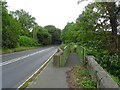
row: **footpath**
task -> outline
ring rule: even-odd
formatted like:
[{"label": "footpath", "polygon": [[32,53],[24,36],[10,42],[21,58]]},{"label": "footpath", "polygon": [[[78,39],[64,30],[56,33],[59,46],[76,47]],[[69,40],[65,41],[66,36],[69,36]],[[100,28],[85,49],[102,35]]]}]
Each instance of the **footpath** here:
[{"label": "footpath", "polygon": [[80,64],[80,60],[77,54],[73,53],[74,54],[70,54],[66,63],[66,65],[67,66],[63,67],[58,68],[60,67],[54,67],[53,64],[53,60],[51,60],[48,64],[38,76],[37,79],[32,82],[28,87],[29,88],[69,88],[69,86],[67,82],[67,76],[66,72],[70,70],[71,70],[72,67],[76,65],[79,65]]}]

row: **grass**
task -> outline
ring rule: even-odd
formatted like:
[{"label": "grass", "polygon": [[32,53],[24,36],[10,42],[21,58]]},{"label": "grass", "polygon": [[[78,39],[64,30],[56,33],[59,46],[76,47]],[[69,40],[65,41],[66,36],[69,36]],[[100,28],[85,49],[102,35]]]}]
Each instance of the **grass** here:
[{"label": "grass", "polygon": [[40,47],[16,47],[18,48],[8,49],[0,49],[0,54],[4,54],[16,52],[27,50],[39,48]]},{"label": "grass", "polygon": [[92,78],[88,70],[84,67],[79,65],[80,66],[76,66],[74,67],[75,73],[76,81],[78,88],[95,88],[93,89],[97,88],[97,85],[95,80],[93,79]]}]

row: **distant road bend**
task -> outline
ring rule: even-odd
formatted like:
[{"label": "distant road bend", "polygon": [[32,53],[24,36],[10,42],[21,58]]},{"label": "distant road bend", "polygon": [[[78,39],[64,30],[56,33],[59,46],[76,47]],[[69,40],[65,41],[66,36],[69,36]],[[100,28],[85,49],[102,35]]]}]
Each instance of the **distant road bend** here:
[{"label": "distant road bend", "polygon": [[52,46],[54,47],[47,47],[31,50],[24,51],[20,52],[10,53],[12,54],[6,54],[2,55],[2,59],[3,63],[0,63],[0,65],[2,68],[2,88],[16,88],[18,87],[29,77],[41,66],[45,63],[46,60],[55,53],[58,47],[56,46]]}]

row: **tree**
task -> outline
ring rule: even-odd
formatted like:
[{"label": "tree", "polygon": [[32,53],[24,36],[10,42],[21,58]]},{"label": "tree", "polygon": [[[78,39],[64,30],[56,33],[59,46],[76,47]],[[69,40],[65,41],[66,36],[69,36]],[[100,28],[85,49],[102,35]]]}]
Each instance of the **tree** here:
[{"label": "tree", "polygon": [[19,33],[19,32],[21,29],[20,23],[19,23],[9,14],[8,13],[7,8],[6,10],[7,4],[6,6],[7,3],[6,2],[2,2],[2,40],[3,38],[2,47],[5,48],[14,48],[18,45]]},{"label": "tree", "polygon": [[36,39],[37,39],[37,33],[40,28],[41,27],[37,25],[33,28],[32,32],[33,38]]},{"label": "tree", "polygon": [[39,43],[43,45],[47,45],[51,44],[51,36],[48,32],[47,30],[40,26],[38,26],[37,29],[38,29],[37,32],[37,38]]},{"label": "tree", "polygon": [[[118,37],[117,33],[118,21],[117,23],[119,12],[119,6],[116,5],[116,2],[95,2],[93,8],[94,10],[95,8],[100,15],[100,18],[98,20],[102,21],[99,25],[104,30],[103,28],[105,27],[106,30],[111,29],[111,36],[110,34],[108,40],[109,46],[108,46],[110,53],[117,53],[118,51]],[[85,0],[81,0],[79,2],[83,1]],[[98,25],[98,23],[96,24]]]},{"label": "tree", "polygon": [[12,11],[11,13],[16,20],[19,20],[17,21],[21,24],[22,28],[21,34],[23,35],[30,36],[29,33],[30,35],[30,31],[34,30],[32,29],[38,24],[35,22],[35,18],[33,17],[27,12],[22,9],[21,10],[17,10],[14,12]]},{"label": "tree", "polygon": [[61,42],[61,37],[60,39],[61,35],[61,30],[52,25],[49,25],[44,27],[51,35],[52,37],[52,44],[60,44]]}]

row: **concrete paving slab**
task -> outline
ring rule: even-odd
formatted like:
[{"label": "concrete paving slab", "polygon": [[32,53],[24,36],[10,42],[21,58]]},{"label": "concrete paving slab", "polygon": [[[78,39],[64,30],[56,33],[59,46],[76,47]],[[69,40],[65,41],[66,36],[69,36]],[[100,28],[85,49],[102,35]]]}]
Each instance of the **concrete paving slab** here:
[{"label": "concrete paving slab", "polygon": [[66,72],[72,68],[67,67],[57,68],[58,67],[53,67],[52,60],[47,66],[41,73],[37,78],[36,80],[32,82],[28,88],[68,88],[69,87],[67,81],[66,80],[68,79],[66,78],[67,76]]},{"label": "concrete paving slab", "polygon": [[72,67],[76,65],[80,64],[80,60],[77,54],[73,53],[74,54],[70,54],[66,63],[66,65],[67,66],[63,67],[58,68],[60,67],[54,67],[53,64],[53,60],[50,61],[49,64],[48,64],[37,78],[37,79],[32,82],[29,86],[28,88],[69,88],[67,81],[67,76],[66,72],[70,70],[71,70]]}]

